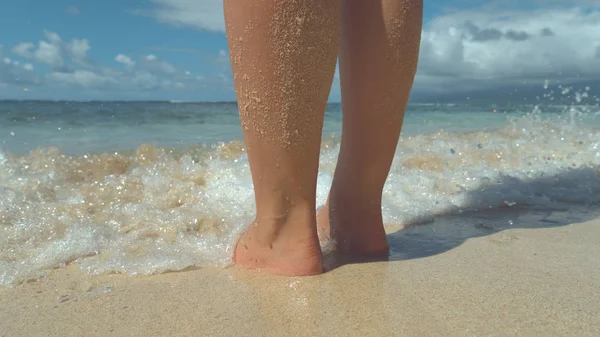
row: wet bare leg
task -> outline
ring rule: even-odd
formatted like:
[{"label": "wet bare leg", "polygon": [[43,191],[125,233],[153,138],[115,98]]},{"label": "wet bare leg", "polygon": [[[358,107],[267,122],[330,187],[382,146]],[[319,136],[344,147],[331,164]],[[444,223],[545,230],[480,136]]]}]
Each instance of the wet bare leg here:
[{"label": "wet bare leg", "polygon": [[342,93],[343,127],[340,153],[327,206],[321,209],[318,216],[320,236],[331,240],[336,252],[363,257],[387,257],[390,252],[382,221],[381,206],[382,191],[389,172],[399,137],[406,107],[416,71],[422,24],[422,0],[383,0],[377,1],[343,0],[342,39],[340,53],[340,70]]},{"label": "wet bare leg", "polygon": [[235,249],[234,260],[237,265],[283,275],[314,275],[322,272],[322,256],[317,235],[315,207],[316,184],[323,118],[327,100],[332,82],[339,45],[341,10],[341,0],[226,0],[224,4],[229,45],[240,114],[255,191],[256,207],[256,219],[242,236]]}]

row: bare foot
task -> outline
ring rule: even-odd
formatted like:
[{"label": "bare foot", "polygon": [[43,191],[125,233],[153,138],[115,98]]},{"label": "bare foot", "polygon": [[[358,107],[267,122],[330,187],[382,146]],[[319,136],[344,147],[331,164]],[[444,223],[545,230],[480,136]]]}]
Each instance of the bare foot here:
[{"label": "bare foot", "polygon": [[283,232],[273,239],[269,239],[264,234],[256,223],[252,223],[237,243],[234,253],[234,263],[240,267],[252,269],[258,269],[269,273],[287,276],[307,276],[321,274],[323,270],[322,254],[317,235],[314,230],[305,234]]},{"label": "bare foot", "polygon": [[317,225],[320,242],[333,253],[337,255],[343,255],[348,258],[360,259],[369,258],[386,259],[389,255],[389,246],[382,220],[380,211],[366,212],[361,210],[363,207],[349,203],[342,207],[341,203],[337,203],[335,208],[332,209],[329,201],[325,206],[319,209],[317,213]]}]

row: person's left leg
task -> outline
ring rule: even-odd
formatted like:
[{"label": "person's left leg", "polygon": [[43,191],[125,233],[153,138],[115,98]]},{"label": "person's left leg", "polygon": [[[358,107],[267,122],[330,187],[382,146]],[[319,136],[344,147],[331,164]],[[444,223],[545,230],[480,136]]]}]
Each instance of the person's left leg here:
[{"label": "person's left leg", "polygon": [[396,150],[406,109],[417,68],[422,26],[423,0],[344,0],[343,5],[340,65],[343,125],[339,156],[327,204],[318,214],[320,233],[324,241],[331,241],[337,253],[354,258],[388,258],[389,248],[383,223],[381,203],[383,190]]},{"label": "person's left leg", "polygon": [[256,217],[235,247],[234,260],[237,265],[283,275],[314,275],[322,272],[322,255],[316,230],[315,197],[323,117],[334,74],[340,36],[341,0],[224,0],[226,25],[239,109],[255,191]]}]

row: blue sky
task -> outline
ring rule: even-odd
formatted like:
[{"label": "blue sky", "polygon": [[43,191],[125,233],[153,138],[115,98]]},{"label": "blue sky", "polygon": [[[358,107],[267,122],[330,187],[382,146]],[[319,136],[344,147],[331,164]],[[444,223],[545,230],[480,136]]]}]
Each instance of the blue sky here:
[{"label": "blue sky", "polygon": [[[24,0],[3,3],[0,17],[0,99],[110,99],[235,100],[223,25],[221,0],[80,1],[58,0],[51,1]],[[542,85],[547,80],[567,83],[600,78],[600,5],[597,0],[565,1],[525,1],[425,0],[425,20],[419,69],[414,90],[418,93],[449,93],[501,86]],[[331,101],[339,101],[339,85],[336,81],[332,89]]]}]

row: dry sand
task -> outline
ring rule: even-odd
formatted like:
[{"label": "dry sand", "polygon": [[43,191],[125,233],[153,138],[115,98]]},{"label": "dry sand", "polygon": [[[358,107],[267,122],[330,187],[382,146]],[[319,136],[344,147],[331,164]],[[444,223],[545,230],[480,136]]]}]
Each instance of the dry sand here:
[{"label": "dry sand", "polygon": [[232,268],[194,270],[147,277],[131,277],[118,275],[91,277],[82,275],[75,266],[53,272],[43,281],[30,283],[10,289],[0,289],[0,336],[214,336],[218,335],[269,336],[293,335],[298,336],[416,336],[439,335],[474,336],[489,335],[600,336],[600,219],[588,222],[549,228],[504,230],[467,239],[448,249],[398,261],[345,265],[318,277],[304,278],[285,278]]}]

